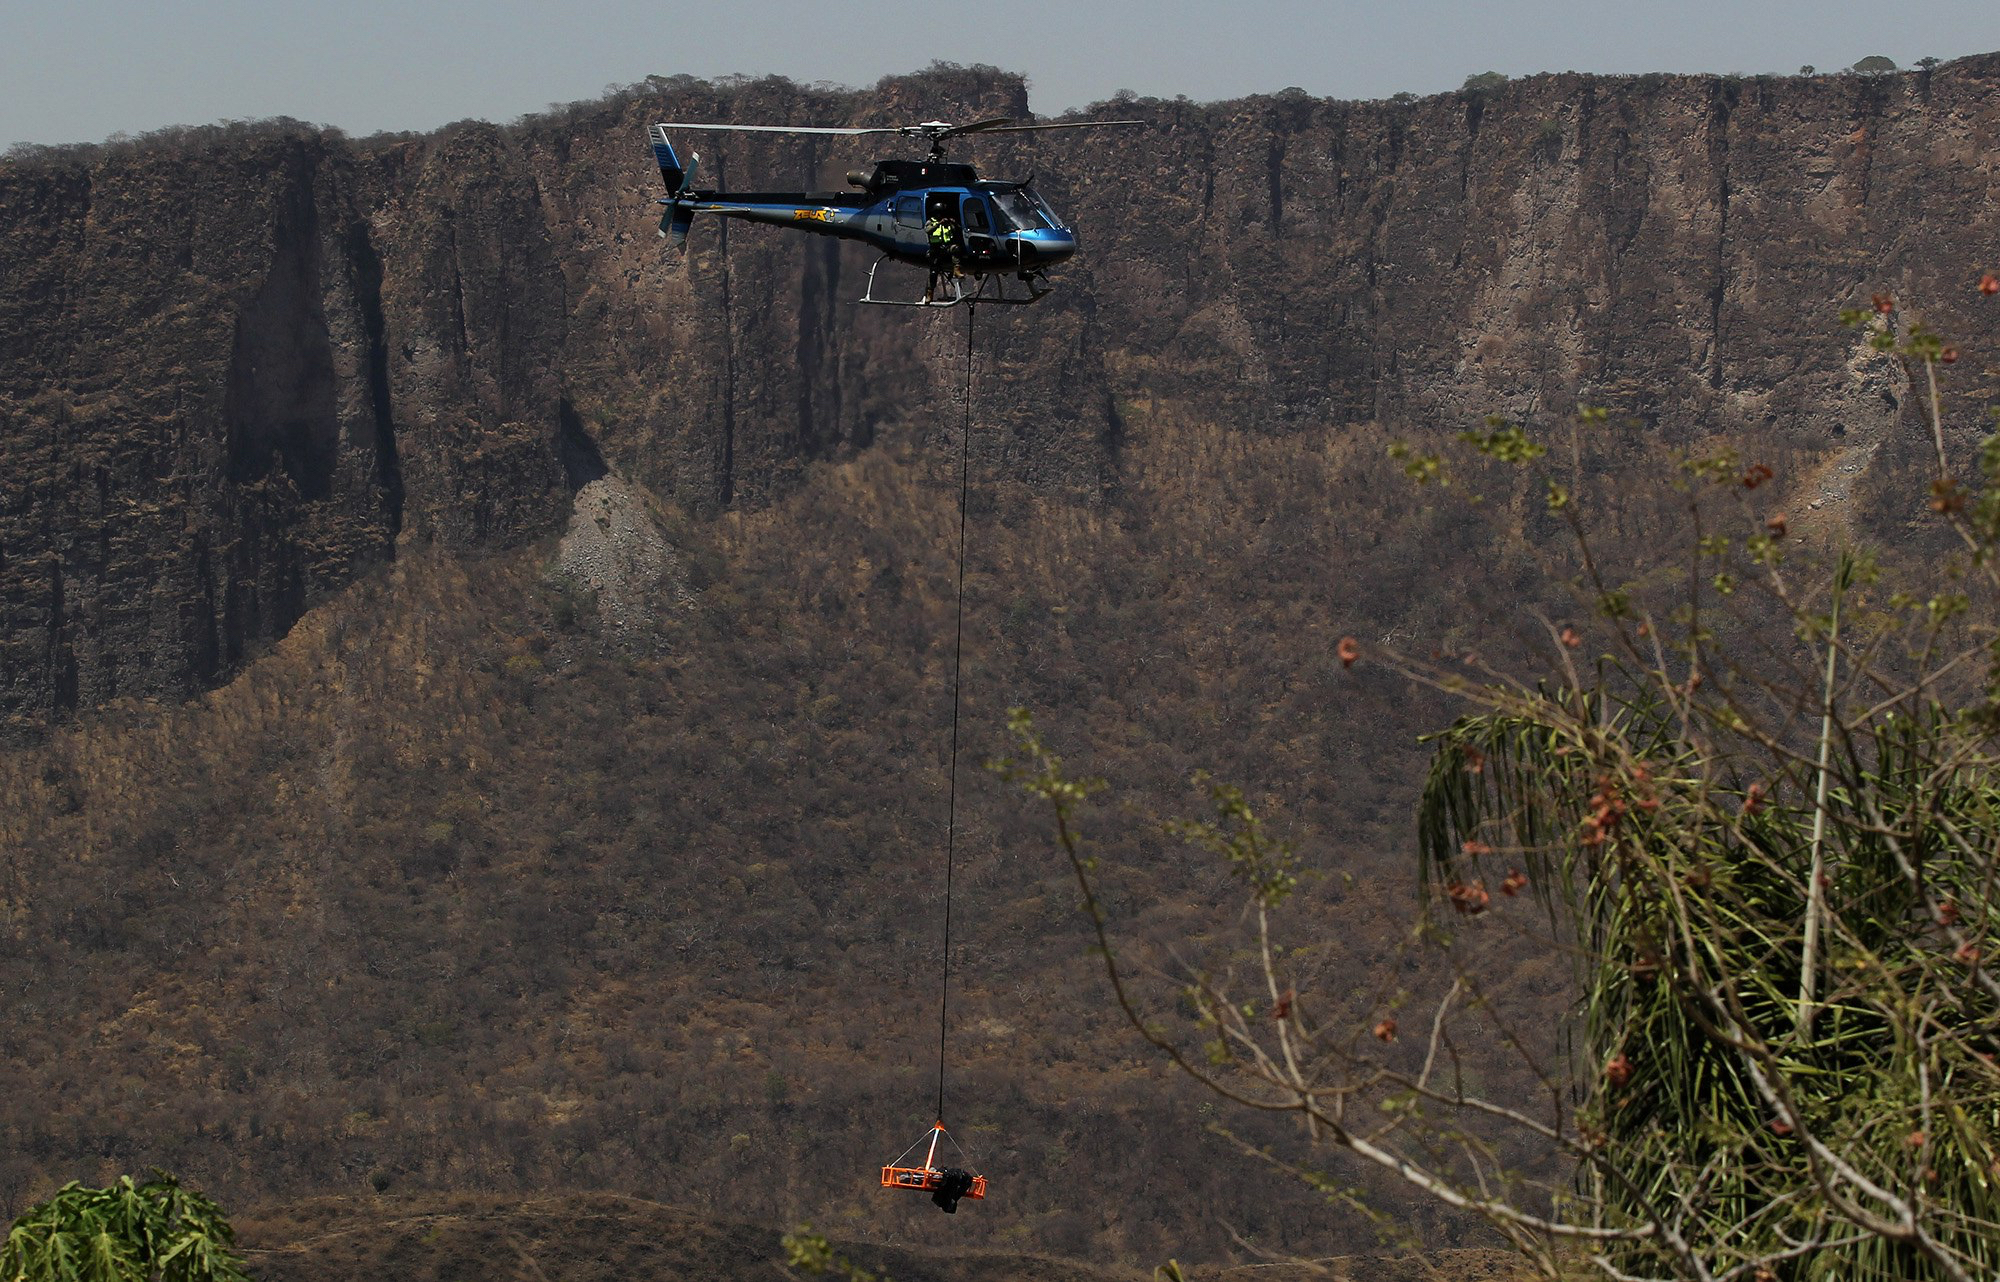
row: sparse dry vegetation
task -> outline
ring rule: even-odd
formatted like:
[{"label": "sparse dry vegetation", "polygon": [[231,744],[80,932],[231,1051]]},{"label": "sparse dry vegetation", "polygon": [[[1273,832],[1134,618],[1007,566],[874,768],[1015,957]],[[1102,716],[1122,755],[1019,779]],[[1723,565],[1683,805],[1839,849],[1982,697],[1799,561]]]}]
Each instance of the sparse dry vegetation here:
[{"label": "sparse dry vegetation", "polygon": [[[696,606],[662,601],[651,637],[615,639],[587,599],[545,577],[552,546],[476,558],[416,549],[317,610],[231,684],[185,705],[129,701],[4,760],[8,990],[37,989],[8,1033],[14,1088],[56,1103],[9,1117],[3,1191],[16,1205],[70,1175],[160,1163],[235,1201],[333,1188],[623,1188],[699,1209],[910,1230],[929,1209],[882,1205],[872,1172],[926,1108],[936,936],[952,495],[923,460],[877,452],[824,470],[799,496],[766,511],[669,525]],[[1414,745],[1385,755],[1360,727],[1394,716],[1380,695],[1343,694],[1315,616],[1421,602],[1426,565],[1364,505],[1326,520],[1324,498],[1393,482],[1378,449],[1344,432],[1272,440],[1163,430],[1118,509],[1008,495],[975,511],[967,683],[971,755],[999,748],[998,709],[1018,700],[1075,710],[1079,732],[1172,804],[1195,752],[1286,786],[1302,823],[1339,810],[1393,850]],[[1116,1199],[1116,1214],[1072,1196],[1078,1185],[1147,1188],[1166,1168],[1206,1189],[1239,1233],[1298,1250],[1325,1236],[1309,1206],[1241,1197],[1193,1098],[1164,1099],[1093,1004],[1072,999],[1089,974],[1060,868],[992,785],[968,778],[961,1007],[952,1082],[956,1126],[1003,1194],[969,1231],[1063,1253],[1113,1255],[1164,1239],[1221,1249],[1220,1226],[1186,1223],[1177,1201]],[[1194,932],[1222,884],[1197,862],[1132,849],[1127,893],[1149,901],[1144,929],[1166,941]],[[1374,854],[1317,902],[1384,925],[1328,939],[1326,965],[1361,969],[1394,946],[1403,882]],[[1321,576],[1317,565],[1374,564],[1367,576]],[[781,1179],[732,1182],[746,1162]]]},{"label": "sparse dry vegetation", "polygon": [[[1085,810],[1105,784],[1073,773],[1017,708],[1017,756],[995,767],[1039,802],[1076,877],[1120,1011],[1165,1063],[1221,1100],[1233,1118],[1293,1117],[1303,1134],[1287,1149],[1241,1147],[1334,1202],[1368,1205],[1355,1172],[1386,1173],[1429,1200],[1481,1215],[1544,1277],[1731,1279],[1978,1279],[1995,1270],[2000,1164],[2000,987],[1988,971],[2000,937],[2000,626],[2000,434],[1986,438],[1970,462],[1949,448],[1939,386],[1958,349],[1880,295],[1841,318],[1908,374],[1932,446],[1928,509],[1952,551],[1933,560],[1795,545],[1763,491],[1777,472],[1730,449],[1660,462],[1659,485],[1683,496],[1679,537],[1638,561],[1607,558],[1598,544],[1605,494],[1595,476],[1504,419],[1461,435],[1478,455],[1540,475],[1547,508],[1575,537],[1574,606],[1565,616],[1525,611],[1540,633],[1536,656],[1496,664],[1490,652],[1338,644],[1343,665],[1380,664],[1467,709],[1439,734],[1418,814],[1421,871],[1430,893],[1422,935],[1454,972],[1442,996],[1398,990],[1359,1018],[1312,962],[1315,925],[1290,926],[1289,900],[1314,867],[1233,784],[1211,784],[1208,816],[1169,822],[1151,835],[1204,850],[1237,881],[1241,909],[1215,918],[1213,937],[1163,960],[1124,954],[1100,895]],[[1567,960],[1570,1021],[1558,1028],[1495,997],[1493,962],[1524,946]],[[1398,445],[1393,452],[1415,485],[1450,485],[1448,461]],[[1586,409],[1569,426],[1571,460],[1605,414]],[[1534,1079],[1529,1091],[1495,1069],[1508,1062]]]}]

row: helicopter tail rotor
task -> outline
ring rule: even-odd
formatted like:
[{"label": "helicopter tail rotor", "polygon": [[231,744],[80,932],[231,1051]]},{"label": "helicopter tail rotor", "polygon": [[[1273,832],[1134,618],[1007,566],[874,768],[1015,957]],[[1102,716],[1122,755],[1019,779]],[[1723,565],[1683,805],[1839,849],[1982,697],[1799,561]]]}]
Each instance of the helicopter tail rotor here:
[{"label": "helicopter tail rotor", "polygon": [[684,251],[694,211],[690,205],[678,201],[669,203],[662,215],[658,233],[669,242],[669,251],[677,256]]},{"label": "helicopter tail rotor", "polygon": [[700,158],[698,153],[692,153],[684,166],[670,142],[664,125],[654,125],[650,131],[653,152],[669,195],[658,202],[665,207],[659,226],[659,235],[668,240],[670,252],[677,256],[684,251],[694,211],[687,199],[693,189],[693,182]]},{"label": "helicopter tail rotor", "polygon": [[655,124],[651,130],[652,148],[668,192],[672,197],[681,197],[691,190],[695,173],[699,163],[699,153],[692,153],[689,162],[683,166],[668,137],[665,125]]}]

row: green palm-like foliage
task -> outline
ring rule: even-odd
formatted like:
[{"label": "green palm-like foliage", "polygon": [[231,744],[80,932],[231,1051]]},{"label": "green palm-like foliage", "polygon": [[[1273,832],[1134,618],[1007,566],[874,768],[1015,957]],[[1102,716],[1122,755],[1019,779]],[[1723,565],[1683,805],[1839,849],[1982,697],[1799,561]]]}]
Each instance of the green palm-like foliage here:
[{"label": "green palm-like foliage", "polygon": [[107,1188],[92,1188],[73,1182],[15,1220],[0,1251],[0,1280],[7,1282],[248,1282],[249,1276],[233,1251],[234,1233],[215,1202],[180,1185],[173,1177],[156,1172],[154,1179],[138,1185],[128,1176]]},{"label": "green palm-like foliage", "polygon": [[[1618,1268],[1647,1276],[1685,1274],[1690,1255],[1718,1276],[1850,1279],[1991,1276],[2000,1263],[1996,986],[1983,967],[1994,945],[1994,842],[2000,838],[2000,773],[1979,729],[1930,706],[1922,716],[1866,715],[1838,724],[1841,751],[1830,752],[1821,845],[1815,843],[1816,758],[1759,737],[1724,700],[1708,706],[1627,683],[1624,691],[1513,692],[1439,736],[1420,811],[1423,873],[1462,911],[1476,911],[1503,866],[1523,869],[1577,958],[1577,1133],[1626,1179],[1617,1183],[1590,1167],[1579,1177],[1578,1206],[1604,1226],[1671,1226],[1684,1251],[1653,1237],[1608,1253]],[[1810,874],[1818,852],[1825,871],[1816,1000],[1802,1003]]]}]

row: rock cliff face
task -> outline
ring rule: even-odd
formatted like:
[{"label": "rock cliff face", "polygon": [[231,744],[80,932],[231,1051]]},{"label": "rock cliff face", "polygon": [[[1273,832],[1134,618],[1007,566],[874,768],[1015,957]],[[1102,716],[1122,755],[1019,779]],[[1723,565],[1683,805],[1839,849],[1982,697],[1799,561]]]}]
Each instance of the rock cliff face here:
[{"label": "rock cliff face", "polygon": [[[462,542],[518,536],[553,519],[548,495],[560,477],[548,447],[557,413],[553,353],[561,324],[561,288],[539,233],[523,221],[522,191],[485,173],[479,136],[457,137],[441,147],[466,173],[456,181],[429,167],[414,176],[400,223],[415,232],[406,252],[390,219],[378,229],[364,215],[372,173],[344,146],[314,137],[280,135],[226,144],[143,148],[81,166],[10,173],[7,185],[6,412],[5,647],[0,686],[9,715],[53,713],[123,694],[188,693],[229,669],[253,643],[284,634],[314,595],[347,580],[357,566],[389,556],[402,526]],[[406,472],[418,496],[405,510]]]},{"label": "rock cliff face", "polygon": [[[770,81],[719,87],[679,81],[508,129],[467,123],[424,138],[356,143],[293,128],[222,130],[0,162],[0,452],[0,713],[18,728],[124,694],[182,695],[212,683],[259,643],[283,634],[311,600],[412,538],[475,547],[546,535],[604,461],[699,513],[767,501],[814,464],[887,440],[938,443],[952,424],[961,335],[953,323],[851,306],[867,264],[860,249],[761,229],[700,224],[685,267],[664,263],[652,233],[644,124],[659,116],[828,123],[1027,110],[1023,84],[999,74],[936,71],[846,95]],[[1833,311],[1871,289],[1897,289],[1939,326],[1991,351],[1993,317],[1972,312],[1965,282],[1995,244],[2000,55],[1906,76],[1770,79],[1548,77],[1409,103],[1342,104],[1292,95],[1222,104],[1119,103],[1149,125],[1038,144],[971,144],[988,173],[1029,172],[1081,230],[1087,250],[1042,307],[980,318],[980,449],[1020,482],[1090,496],[1116,484],[1129,415],[1162,409],[1251,431],[1364,420],[1419,434],[1495,411],[1525,415],[1607,403],[1672,439],[1773,437],[1806,452],[1843,448],[1861,464],[1901,409],[1895,377],[1834,340]],[[827,183],[861,156],[847,146],[725,137],[704,142],[706,173],[723,186]]]}]

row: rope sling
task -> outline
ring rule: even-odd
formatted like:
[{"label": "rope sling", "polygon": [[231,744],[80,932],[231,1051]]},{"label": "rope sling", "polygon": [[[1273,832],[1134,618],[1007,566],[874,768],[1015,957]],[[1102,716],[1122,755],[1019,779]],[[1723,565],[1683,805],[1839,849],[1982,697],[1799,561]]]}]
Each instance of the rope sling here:
[{"label": "rope sling", "polygon": [[[947,1213],[954,1213],[960,1198],[984,1199],[987,1181],[966,1165],[936,1166],[939,1138],[946,1140],[964,1164],[966,1155],[944,1127],[950,985],[953,868],[955,860],[957,770],[962,686],[963,630],[969,494],[969,439],[971,416],[976,303],[968,306],[962,398],[964,410],[960,445],[961,465],[949,763],[944,908],[935,1125],[891,1163],[882,1168],[881,1186],[931,1193],[932,1201]],[[902,1165],[912,1152],[929,1142],[922,1167]]]}]

